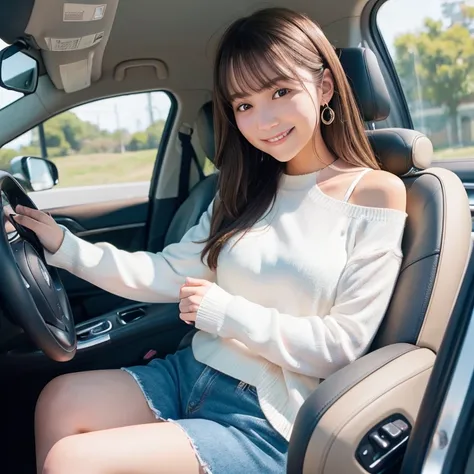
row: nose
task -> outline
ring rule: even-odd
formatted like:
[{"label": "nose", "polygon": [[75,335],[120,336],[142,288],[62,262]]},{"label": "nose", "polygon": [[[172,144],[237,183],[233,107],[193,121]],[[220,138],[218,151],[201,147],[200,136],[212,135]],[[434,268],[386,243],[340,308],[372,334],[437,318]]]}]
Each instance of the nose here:
[{"label": "nose", "polygon": [[275,127],[280,123],[270,107],[262,107],[259,114],[257,119],[258,129],[262,131],[266,131],[270,130]]}]

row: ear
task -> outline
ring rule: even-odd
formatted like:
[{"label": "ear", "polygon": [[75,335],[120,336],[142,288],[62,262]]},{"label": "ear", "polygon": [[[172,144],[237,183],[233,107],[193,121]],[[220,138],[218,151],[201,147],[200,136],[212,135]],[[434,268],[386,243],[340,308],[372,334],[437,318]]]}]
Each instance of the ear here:
[{"label": "ear", "polygon": [[323,106],[329,103],[333,96],[334,92],[334,81],[332,73],[329,69],[324,69],[321,85],[321,100],[320,104]]}]

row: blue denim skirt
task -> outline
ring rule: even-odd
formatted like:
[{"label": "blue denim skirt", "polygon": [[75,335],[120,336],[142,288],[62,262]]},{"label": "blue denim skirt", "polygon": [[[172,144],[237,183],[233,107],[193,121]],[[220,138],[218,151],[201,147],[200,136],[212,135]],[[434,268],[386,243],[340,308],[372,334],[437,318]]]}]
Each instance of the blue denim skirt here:
[{"label": "blue denim skirt", "polygon": [[260,407],[255,387],[246,384],[213,369],[197,361],[190,346],[162,359],[154,359],[146,365],[122,368],[132,376],[140,387],[149,406],[157,419],[178,424],[186,434],[204,471],[213,474],[245,474],[285,473],[288,443],[268,422]]}]

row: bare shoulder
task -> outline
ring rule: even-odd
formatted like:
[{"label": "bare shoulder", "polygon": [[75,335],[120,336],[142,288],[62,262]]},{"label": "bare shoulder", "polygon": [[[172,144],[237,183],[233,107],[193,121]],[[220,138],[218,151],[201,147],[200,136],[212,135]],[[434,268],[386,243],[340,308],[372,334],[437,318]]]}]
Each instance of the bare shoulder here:
[{"label": "bare shoulder", "polygon": [[402,180],[397,176],[388,172],[380,170],[374,170],[363,177],[357,186],[353,194],[351,201],[355,204],[365,206],[393,209],[406,212],[406,189]]}]

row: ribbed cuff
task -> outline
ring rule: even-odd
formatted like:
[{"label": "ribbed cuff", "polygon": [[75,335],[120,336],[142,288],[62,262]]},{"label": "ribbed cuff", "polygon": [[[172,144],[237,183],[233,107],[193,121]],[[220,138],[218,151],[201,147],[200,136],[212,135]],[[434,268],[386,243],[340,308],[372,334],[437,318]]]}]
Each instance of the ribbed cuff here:
[{"label": "ribbed cuff", "polygon": [[74,241],[74,236],[69,232],[67,228],[61,226],[63,230],[63,240],[58,250],[54,254],[46,250],[44,251],[46,260],[48,264],[57,267],[67,269],[71,268],[73,264],[72,260],[74,255],[77,255],[78,251],[76,243]]},{"label": "ribbed cuff", "polygon": [[227,307],[233,296],[228,293],[217,285],[214,283],[204,296],[197,313],[195,325],[198,329],[202,330],[211,334],[218,334],[222,328],[225,319]]},{"label": "ribbed cuff", "polygon": [[79,272],[84,267],[93,266],[102,257],[102,250],[94,245],[79,238],[74,235],[65,226],[59,226],[63,228],[64,234],[63,242],[58,250],[54,254],[45,250],[45,256],[46,260],[49,265],[67,270],[71,272]]}]

